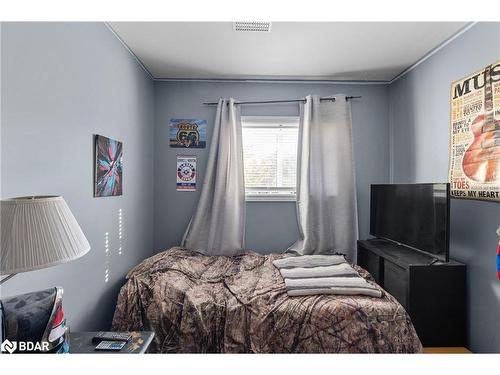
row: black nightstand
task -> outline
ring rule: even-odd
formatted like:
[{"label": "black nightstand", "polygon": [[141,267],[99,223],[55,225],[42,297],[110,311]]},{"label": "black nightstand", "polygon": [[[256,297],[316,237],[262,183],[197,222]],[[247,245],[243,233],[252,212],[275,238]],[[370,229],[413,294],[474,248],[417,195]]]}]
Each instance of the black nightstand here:
[{"label": "black nightstand", "polygon": [[138,331],[136,332],[128,332],[133,336],[120,351],[96,351],[95,348],[96,344],[92,343],[92,339],[98,332],[70,332],[70,353],[93,354],[141,354],[146,353],[154,337],[154,332],[148,331]]}]

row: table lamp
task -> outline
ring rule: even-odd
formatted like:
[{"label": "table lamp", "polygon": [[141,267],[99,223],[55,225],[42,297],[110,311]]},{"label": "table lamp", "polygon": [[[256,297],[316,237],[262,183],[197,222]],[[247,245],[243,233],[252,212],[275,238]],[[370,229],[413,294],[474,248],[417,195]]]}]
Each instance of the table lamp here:
[{"label": "table lamp", "polygon": [[[90,245],[77,222],[63,198],[59,196],[31,196],[0,200],[0,276],[8,275],[0,280],[0,285],[18,273],[31,271],[53,266],[76,259],[86,254],[90,249]],[[68,352],[66,321],[62,306],[63,288],[56,287],[15,296],[0,300],[0,338],[3,352],[23,352],[22,342],[32,352],[42,352],[63,353]],[[31,342],[33,348],[28,347]]]},{"label": "table lamp", "polygon": [[86,254],[90,249],[90,245],[77,222],[63,198],[59,196],[30,196],[5,199],[0,201],[1,210],[0,223],[1,228],[0,269],[0,275],[9,275],[0,281],[0,284],[18,273],[31,271],[53,266],[76,259]]}]

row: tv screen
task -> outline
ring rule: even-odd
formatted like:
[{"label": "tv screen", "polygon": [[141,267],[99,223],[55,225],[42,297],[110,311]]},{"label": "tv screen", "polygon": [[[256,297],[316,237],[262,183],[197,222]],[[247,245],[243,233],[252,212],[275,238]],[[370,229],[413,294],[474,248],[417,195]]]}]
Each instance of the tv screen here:
[{"label": "tv screen", "polygon": [[393,184],[371,185],[370,226],[370,235],[393,241],[427,253],[440,260],[447,262],[449,258],[449,184],[443,183],[433,184]]}]

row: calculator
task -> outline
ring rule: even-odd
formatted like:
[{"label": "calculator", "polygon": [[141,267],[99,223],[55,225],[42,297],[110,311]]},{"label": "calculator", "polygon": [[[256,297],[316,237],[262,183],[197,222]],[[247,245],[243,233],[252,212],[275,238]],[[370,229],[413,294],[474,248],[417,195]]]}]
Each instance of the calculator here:
[{"label": "calculator", "polygon": [[95,348],[95,350],[102,351],[120,351],[126,344],[126,342],[120,341],[101,341]]}]

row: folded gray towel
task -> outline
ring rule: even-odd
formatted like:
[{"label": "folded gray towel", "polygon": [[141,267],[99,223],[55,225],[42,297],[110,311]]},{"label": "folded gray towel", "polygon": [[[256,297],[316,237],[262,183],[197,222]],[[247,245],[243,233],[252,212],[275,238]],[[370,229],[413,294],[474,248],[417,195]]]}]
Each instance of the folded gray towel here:
[{"label": "folded gray towel", "polygon": [[308,268],[322,266],[329,266],[338,264],[347,262],[346,261],[343,255],[307,255],[303,256],[293,256],[285,258],[279,259],[273,261],[274,266],[281,270],[281,269],[286,268],[296,268],[294,267]]},{"label": "folded gray towel", "polygon": [[372,297],[380,298],[382,296],[382,292],[377,289],[360,288],[356,288],[348,287],[350,288],[338,287],[332,287],[330,288],[301,289],[288,290],[287,293],[290,296],[305,296],[323,294],[348,295],[364,295]]},{"label": "folded gray towel", "polygon": [[292,279],[285,279],[285,283],[287,290],[298,289],[308,289],[331,288],[337,287],[346,288],[356,288],[377,289],[376,287],[368,283],[364,278],[360,277],[324,277],[322,278],[314,278]]},{"label": "folded gray towel", "polygon": [[289,278],[289,279],[308,278],[330,277],[339,276],[359,276],[356,270],[350,266],[347,262],[342,263],[329,266],[323,266],[308,268],[301,267],[293,268],[283,268],[279,270],[284,279]]},{"label": "folded gray towel", "polygon": [[289,296],[302,296],[322,294],[355,295],[363,295],[380,298],[382,294],[381,290],[369,283],[357,273],[357,272],[351,265],[347,263],[343,255],[307,255],[303,256],[296,256],[279,259],[273,261],[274,266],[278,268],[285,282],[286,289]]}]

